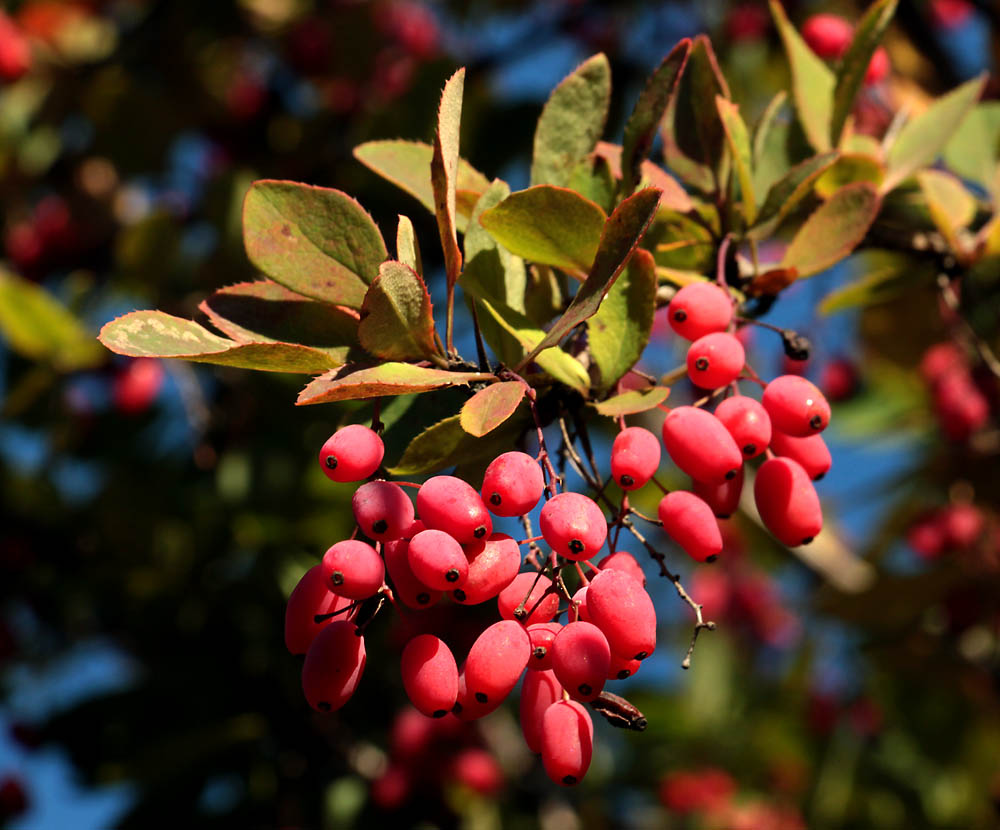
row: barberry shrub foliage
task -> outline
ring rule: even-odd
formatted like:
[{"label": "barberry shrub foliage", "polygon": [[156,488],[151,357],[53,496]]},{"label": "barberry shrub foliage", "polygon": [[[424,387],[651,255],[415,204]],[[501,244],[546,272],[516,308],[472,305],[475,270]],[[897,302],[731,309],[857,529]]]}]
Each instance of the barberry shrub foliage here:
[{"label": "barberry shrub foliage", "polygon": [[[371,427],[332,436],[319,453],[324,472],[335,481],[354,481],[355,538],[335,541],[288,600],[286,645],[305,656],[302,688],[311,706],[325,712],[344,706],[363,680],[366,628],[387,603],[407,613],[447,600],[456,606],[496,600],[497,616],[462,654],[429,633],[412,638],[401,655],[402,684],[417,709],[433,717],[479,718],[499,706],[526,671],[552,673],[521,692],[522,730],[554,782],[572,786],[588,771],[593,741],[592,710],[619,726],[641,730],[646,720],[628,701],[602,688],[637,671],[656,646],[656,614],[641,566],[617,546],[631,536],[690,609],[695,629],[682,665],[688,667],[699,631],[714,628],[665,552],[668,539],[699,563],[726,555],[716,520],[754,502],[760,522],[785,546],[808,544],[822,529],[822,509],[812,484],[831,464],[820,434],[830,420],[830,406],[811,382],[791,374],[764,380],[747,362],[738,334],[779,300],[782,290],[846,260],[872,264],[862,281],[826,298],[827,311],[867,301],[900,279],[938,279],[914,233],[900,241],[899,222],[928,223],[946,240],[949,262],[973,270],[1000,255],[996,218],[982,223],[975,196],[958,177],[995,189],[995,150],[975,143],[983,78],[965,83],[877,141],[855,127],[854,107],[897,2],[880,0],[866,11],[832,68],[813,52],[776,1],[770,7],[791,67],[791,94],[779,93],[753,127],[742,117],[706,36],[679,42],[650,76],[626,123],[621,146],[604,140],[611,93],[610,65],[602,53],[587,59],[554,89],[536,126],[529,188],[517,191],[473,168],[459,153],[464,69],[443,86],[435,141],[379,140],[356,147],[356,158],[434,213],[445,269],[442,297],[429,294],[413,223],[402,213],[390,243],[362,206],[339,190],[286,181],[256,181],[245,196],[243,226],[246,254],[265,279],[221,288],[201,303],[205,324],[154,311],[135,311],[104,326],[99,339],[114,352],[313,376],[298,395],[298,405],[371,400]],[[629,492],[656,482],[661,440],[625,419],[657,409],[666,410],[661,443],[692,488],[663,493],[655,520],[629,505]],[[406,429],[437,391],[460,389],[465,402],[413,435],[400,456],[383,456],[382,429]],[[639,366],[660,307],[677,335],[692,341],[685,366]],[[595,458],[588,431],[600,424],[621,431],[606,465]],[[672,386],[686,378],[701,392],[691,404],[666,408]],[[522,518],[523,540],[492,531],[493,516]],[[779,330],[788,356],[801,359],[809,344],[799,333]],[[935,165],[944,150],[962,135],[969,152],[948,152],[953,171]],[[567,469],[585,483],[584,493],[565,488]],[[647,158],[659,135],[665,167]],[[541,502],[537,537],[530,517]]]}]

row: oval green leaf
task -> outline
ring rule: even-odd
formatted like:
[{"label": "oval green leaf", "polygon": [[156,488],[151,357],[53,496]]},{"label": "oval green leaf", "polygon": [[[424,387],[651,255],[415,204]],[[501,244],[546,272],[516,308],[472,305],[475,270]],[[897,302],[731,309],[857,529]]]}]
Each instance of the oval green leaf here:
[{"label": "oval green leaf", "polygon": [[369,353],[386,360],[419,360],[437,353],[431,301],[424,281],[411,268],[400,262],[389,260],[380,266],[379,275],[369,288],[362,306],[358,333],[361,344]]},{"label": "oval green leaf", "polygon": [[388,362],[372,367],[361,367],[349,365],[325,374],[309,383],[300,393],[296,405],[306,405],[345,400],[362,399],[382,396],[422,392],[481,381],[494,381],[496,376],[486,373],[458,372],[417,366],[408,363]]},{"label": "oval green leaf", "polygon": [[526,386],[518,381],[507,381],[490,385],[474,394],[463,406],[460,412],[460,423],[463,430],[473,436],[480,437],[494,430],[513,415],[526,393]]}]

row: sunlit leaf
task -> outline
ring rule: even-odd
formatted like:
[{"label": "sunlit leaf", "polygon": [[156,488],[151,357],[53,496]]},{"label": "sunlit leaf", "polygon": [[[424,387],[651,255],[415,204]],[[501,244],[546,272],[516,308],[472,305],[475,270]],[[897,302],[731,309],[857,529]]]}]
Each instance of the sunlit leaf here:
[{"label": "sunlit leaf", "polygon": [[302,405],[421,392],[495,379],[493,375],[487,373],[450,371],[397,362],[388,362],[372,367],[361,367],[349,365],[325,374],[309,383],[299,394],[297,404]]},{"label": "sunlit leaf", "polygon": [[398,219],[396,243],[397,259],[409,267],[419,275],[423,277],[422,259],[419,245],[412,222],[406,215],[399,214]]},{"label": "sunlit leaf", "polygon": [[816,181],[836,160],[838,156],[837,151],[831,151],[813,157],[794,167],[771,187],[760,210],[757,223],[760,230],[751,234],[759,237],[769,232],[769,229],[776,227],[788,214],[792,212],[811,191]]},{"label": "sunlit leaf", "polygon": [[816,181],[814,187],[816,194],[822,198],[828,198],[845,185],[861,182],[866,182],[877,188],[882,184],[885,176],[885,169],[879,159],[870,155],[844,152]]},{"label": "sunlit leaf", "polygon": [[876,249],[857,252],[847,261],[847,266],[857,277],[827,294],[817,307],[822,314],[830,314],[840,311],[890,301],[908,288],[919,283],[932,274],[933,264],[899,252]]},{"label": "sunlit leaf", "polygon": [[750,140],[747,128],[739,113],[739,106],[718,95],[715,100],[740,186],[742,212],[747,225],[752,225],[757,217],[757,203],[754,191]]},{"label": "sunlit leaf", "polygon": [[361,320],[358,330],[360,342],[369,353],[386,360],[417,360],[429,357],[437,352],[434,334],[434,323],[430,298],[422,278],[404,263],[389,260],[381,265],[378,276],[369,288],[361,309]]},{"label": "sunlit leaf", "polygon": [[976,200],[956,177],[941,170],[928,169],[917,172],[917,180],[926,199],[932,220],[946,240],[954,253],[961,255],[965,252],[965,247],[959,233],[968,227],[976,213]]},{"label": "sunlit leaf", "polygon": [[459,138],[464,87],[465,69],[460,67],[446,82],[441,98],[438,114],[438,122],[431,165],[431,181],[435,204],[435,211],[445,263],[445,268],[449,291],[457,280],[461,270],[462,258],[457,242],[456,219],[456,193],[459,158]]},{"label": "sunlit leaf", "polygon": [[630,390],[593,405],[601,415],[613,417],[635,414],[653,409],[666,400],[670,393],[670,388],[663,386],[655,386],[640,390]]},{"label": "sunlit leaf", "polygon": [[977,184],[989,192],[995,203],[1000,197],[1000,123],[1000,101],[986,101],[975,106],[963,120],[944,148],[944,159],[949,168],[960,176]]},{"label": "sunlit leaf", "polygon": [[507,381],[493,384],[484,388],[473,395],[463,406],[460,412],[460,423],[463,430],[473,436],[480,437],[492,431],[513,415],[526,393],[526,386],[518,381]]},{"label": "sunlit leaf", "polygon": [[[717,188],[725,177],[724,164],[724,132],[715,103],[717,95],[727,99],[730,95],[729,87],[719,68],[716,56],[709,40],[704,34],[694,39],[686,67],[678,86],[675,102],[671,107],[672,123],[668,120],[673,141],[683,155],[710,171]],[[668,156],[668,166],[674,170],[674,161]]]}]

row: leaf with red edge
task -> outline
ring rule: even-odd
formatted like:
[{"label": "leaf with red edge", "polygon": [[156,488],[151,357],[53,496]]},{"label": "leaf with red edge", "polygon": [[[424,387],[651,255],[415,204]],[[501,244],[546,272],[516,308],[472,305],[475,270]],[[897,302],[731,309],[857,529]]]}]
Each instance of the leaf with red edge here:
[{"label": "leaf with red edge", "polygon": [[348,365],[317,378],[307,385],[298,396],[297,405],[303,405],[423,392],[477,382],[495,380],[494,375],[486,373],[451,371],[398,362],[389,362],[370,367]]},{"label": "leaf with red edge", "polygon": [[99,335],[100,341],[108,348],[117,353],[133,357],[173,358],[256,370],[299,373],[320,373],[341,364],[329,354],[300,344],[277,342],[240,343],[216,335],[194,321],[178,318],[160,311],[136,311],[115,319],[104,326]]},{"label": "leaf with red edge", "polygon": [[542,350],[555,345],[575,327],[596,313],[604,297],[628,262],[629,258],[650,225],[656,213],[661,192],[655,188],[646,188],[622,201],[605,223],[596,255],[588,276],[577,292],[566,311],[552,326],[544,338],[521,362],[521,367],[532,361]]},{"label": "leaf with red edge", "polygon": [[390,260],[380,266],[379,275],[369,288],[362,306],[358,335],[362,346],[371,354],[386,360],[419,360],[438,353],[434,336],[435,331],[431,301],[424,281],[409,267],[401,262]]},{"label": "leaf with red edge", "polygon": [[644,389],[627,391],[609,398],[593,405],[600,414],[610,417],[615,417],[641,413],[653,409],[667,399],[671,391],[669,387],[661,386],[654,386]]},{"label": "leaf with red edge", "polygon": [[[427,143],[397,139],[370,141],[355,147],[353,153],[356,159],[376,173],[411,195],[433,214],[435,205],[430,173],[430,167],[433,155],[433,147]],[[490,180],[460,157],[456,175],[456,227],[459,232],[464,232],[473,207],[481,194],[488,188]]]},{"label": "leaf with red edge", "polygon": [[457,243],[456,220],[456,193],[459,157],[459,140],[465,72],[465,68],[459,68],[446,82],[441,98],[438,114],[438,122],[431,165],[431,181],[434,197],[435,211],[445,262],[445,267],[449,290],[457,280],[461,270],[462,256]]},{"label": "leaf with red edge", "polygon": [[351,310],[304,297],[274,282],[264,280],[235,284],[218,290],[200,304],[199,308],[219,331],[238,343],[278,342],[299,344],[328,353],[340,365],[348,361],[350,353],[358,347],[358,315]]},{"label": "leaf with red edge", "polygon": [[492,384],[479,391],[464,404],[460,412],[460,425],[464,431],[476,437],[480,437],[492,431],[513,415],[526,393],[526,386],[518,381],[506,381]]},{"label": "leaf with red edge", "polygon": [[[672,141],[664,146],[680,152],[688,159],[711,171],[716,187],[723,186],[725,174],[724,133],[715,102],[716,96],[730,98],[729,87],[719,68],[717,57],[707,36],[701,34],[695,38],[671,108],[672,119],[667,120]],[[668,167],[673,167],[669,157]]]},{"label": "leaf with red edge", "polygon": [[369,284],[376,276],[379,264],[388,257],[387,249],[378,227],[357,201],[338,190],[311,186],[289,181],[261,180],[253,183],[246,195],[243,207],[243,235],[247,254],[252,263],[271,279],[302,295],[351,308],[359,307]]}]

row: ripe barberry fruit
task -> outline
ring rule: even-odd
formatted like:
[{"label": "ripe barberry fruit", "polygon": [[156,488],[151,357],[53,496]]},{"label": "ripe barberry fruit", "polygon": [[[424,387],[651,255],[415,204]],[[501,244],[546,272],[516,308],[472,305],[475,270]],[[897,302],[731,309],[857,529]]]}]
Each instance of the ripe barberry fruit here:
[{"label": "ripe barberry fruit", "polygon": [[499,705],[513,689],[529,661],[531,653],[530,639],[524,627],[513,620],[501,620],[485,629],[472,645],[465,663],[464,672],[468,694],[481,705]]},{"label": "ripe barberry fruit", "polygon": [[502,790],[504,783],[503,773],[497,761],[491,753],[479,747],[468,747],[459,751],[447,766],[447,774],[450,779],[486,797],[494,797]]},{"label": "ripe barberry fruit", "polygon": [[30,44],[23,30],[4,12],[0,9],[0,80],[7,82],[16,81],[30,70],[32,62],[32,56]]},{"label": "ripe barberry fruit", "polygon": [[538,520],[542,535],[556,553],[574,561],[589,559],[599,551],[607,536],[607,522],[599,506],[585,495],[573,492],[563,492],[553,497],[543,506]]},{"label": "ripe barberry fruit", "polygon": [[736,395],[720,402],[713,413],[723,424],[732,436],[744,458],[748,459],[756,457],[764,453],[770,443],[772,430],[770,418],[761,403],[752,398],[741,395]]},{"label": "ripe barberry fruit", "polygon": [[320,566],[329,589],[335,593],[351,599],[364,599],[374,594],[382,585],[384,578],[384,564],[381,556],[369,545],[358,540],[345,540],[330,547],[325,553]]},{"label": "ripe barberry fruit", "polygon": [[435,590],[446,591],[461,588],[468,575],[468,560],[460,544],[446,532],[433,529],[426,529],[413,536],[408,546],[408,558],[411,570],[417,579]]},{"label": "ripe barberry fruit", "polygon": [[429,478],[417,491],[417,512],[427,527],[446,532],[462,545],[488,537],[492,531],[492,520],[478,492],[466,482],[458,477],[445,475]]},{"label": "ripe barberry fruit", "polygon": [[404,689],[415,707],[429,717],[440,718],[450,713],[456,701],[458,692],[458,668],[452,652],[442,640],[432,634],[421,634],[410,640],[403,650],[400,666]]},{"label": "ripe barberry fruit", "polygon": [[320,630],[334,619],[349,619],[353,612],[346,612],[338,617],[329,617],[316,621],[315,617],[330,614],[345,608],[351,604],[351,600],[333,593],[329,590],[329,583],[320,565],[315,565],[306,572],[296,585],[289,597],[286,607],[284,635],[286,647],[292,655],[305,654]]},{"label": "ripe barberry fruit", "polygon": [[683,286],[675,295],[668,306],[668,318],[671,328],[680,336],[693,341],[710,333],[724,331],[732,320],[733,308],[731,299],[726,291],[716,284],[707,282],[698,282]]},{"label": "ripe barberry fruit", "polygon": [[692,479],[692,490],[696,496],[706,502],[716,517],[722,519],[727,519],[731,517],[738,507],[742,493],[745,475],[742,465],[735,478],[716,484],[710,484]]},{"label": "ripe barberry fruit", "polygon": [[528,669],[545,671],[552,669],[552,654],[551,649],[553,640],[563,627],[559,622],[550,622],[530,625],[527,629],[531,646],[531,657],[528,663]]},{"label": "ripe barberry fruit", "polygon": [[743,462],[743,457],[736,443],[721,421],[712,414],[702,409],[690,406],[683,406],[672,409],[665,419],[662,430],[664,445],[675,464],[684,472],[695,479],[710,483],[719,483],[725,480],[735,478]]},{"label": "ripe barberry fruit", "polygon": [[332,712],[342,707],[353,694],[359,684],[366,662],[365,642],[352,622],[337,619],[322,629],[307,651],[302,671],[302,686],[306,699],[313,708],[322,712]]},{"label": "ripe barberry fruit", "polygon": [[[575,615],[576,619],[591,622],[587,607],[587,595],[588,585],[581,585],[573,595],[571,604],[575,611]],[[574,612],[571,612],[571,619]]]},{"label": "ripe barberry fruit", "polygon": [[822,513],[818,497],[809,476],[799,463],[789,458],[776,457],[768,460],[759,468],[754,484],[755,501],[763,523],[772,534],[785,545],[796,546],[809,543],[822,528]]},{"label": "ripe barberry fruit", "polygon": [[598,570],[609,569],[621,570],[629,574],[645,588],[646,582],[646,576],[640,564],[632,554],[626,551],[618,551],[604,557],[598,564]]},{"label": "ripe barberry fruit", "polygon": [[745,351],[739,340],[734,336],[725,332],[713,332],[694,341],[688,349],[686,360],[688,377],[696,386],[706,389],[716,389],[732,383],[739,375],[745,364]]},{"label": "ripe barberry fruit", "polygon": [[663,496],[658,507],[658,515],[667,534],[693,559],[699,562],[712,561],[721,553],[723,545],[720,531],[711,507],[703,500],[693,493],[685,491],[673,491]]},{"label": "ripe barberry fruit", "polygon": [[766,385],[762,398],[762,403],[770,418],[773,431],[777,430],[796,437],[802,437],[820,432],[828,425],[830,417],[830,407],[824,396],[815,385],[805,378],[793,375],[781,375]]},{"label": "ripe barberry fruit", "polygon": [[606,637],[596,625],[581,620],[566,624],[552,642],[552,667],[560,683],[573,698],[585,702],[596,699],[603,689],[611,659],[611,651]]},{"label": "ripe barberry fruit", "polygon": [[585,776],[591,762],[593,742],[593,723],[588,713],[581,703],[574,700],[559,700],[546,709],[542,719],[540,748],[544,769],[552,781],[563,786],[574,786]]},{"label": "ripe barberry fruit", "polygon": [[451,588],[451,594],[455,601],[465,605],[474,605],[495,597],[514,580],[521,565],[521,552],[515,540],[503,533],[493,533],[488,538],[463,546],[468,563],[468,575],[460,588]]},{"label": "ripe barberry fruit", "polygon": [[541,749],[541,736],[544,713],[551,705],[562,698],[562,689],[552,670],[527,672],[522,683],[519,706],[519,717],[523,736],[528,747],[534,753],[539,753]]},{"label": "ripe barberry fruit", "polygon": [[776,455],[791,458],[798,462],[806,472],[811,480],[819,480],[829,471],[832,465],[832,456],[822,436],[818,434],[801,437],[795,437],[787,435],[779,431],[774,431],[771,442],[771,448]]},{"label": "ripe barberry fruit", "polygon": [[394,597],[410,608],[419,609],[426,608],[438,601],[442,595],[441,591],[434,590],[421,581],[414,575],[409,562],[409,541],[402,539],[387,542],[384,547],[384,560],[392,585]]},{"label": "ripe barberry fruit", "polygon": [[654,651],[656,642],[656,613],[651,599],[643,587],[625,572],[616,570],[603,570],[591,580],[587,593],[587,609],[592,622],[604,633],[612,653],[642,661]]},{"label": "ripe barberry fruit", "polygon": [[532,572],[524,572],[516,575],[509,585],[500,592],[497,599],[500,616],[506,620],[515,620],[526,626],[533,624],[550,622],[558,610],[559,599],[556,593],[547,593],[553,584],[548,577]]},{"label": "ripe barberry fruit", "polygon": [[809,46],[817,55],[825,60],[835,60],[840,58],[848,48],[853,37],[853,27],[850,22],[843,18],[833,14],[816,14],[807,19],[803,24],[801,30],[802,37]]},{"label": "ripe barberry fruit", "polygon": [[516,451],[500,454],[491,462],[485,471],[481,493],[483,502],[494,515],[508,517],[524,515],[532,510],[537,504],[542,495],[544,484],[543,474],[539,465],[530,455]]},{"label": "ripe barberry fruit", "polygon": [[610,457],[611,472],[615,481],[623,490],[630,491],[643,487],[657,471],[659,465],[661,452],[659,440],[653,433],[643,427],[633,426],[620,431],[613,442]]},{"label": "ripe barberry fruit", "polygon": [[641,661],[632,658],[628,658],[618,655],[612,653],[607,675],[607,679],[612,680],[616,679],[622,680],[635,674],[641,665]]},{"label": "ripe barberry fruit", "polygon": [[884,80],[889,74],[891,65],[888,53],[885,48],[880,46],[876,50],[873,54],[866,71],[864,78],[864,84],[867,86],[872,86],[877,84]]},{"label": "ripe barberry fruit", "polygon": [[332,480],[338,482],[351,482],[363,480],[371,475],[380,467],[384,454],[384,445],[379,435],[367,426],[360,424],[350,424],[336,431],[323,445],[319,453],[319,459],[322,470]]},{"label": "ripe barberry fruit", "polygon": [[388,541],[400,538],[409,530],[414,520],[414,511],[413,504],[402,488],[391,482],[378,480],[365,483],[356,490],[352,498],[352,506],[355,518],[362,532],[371,538],[381,541]]}]

